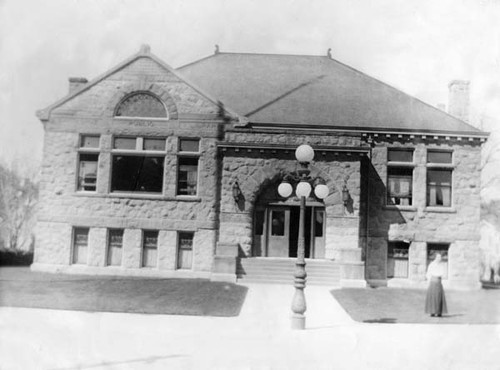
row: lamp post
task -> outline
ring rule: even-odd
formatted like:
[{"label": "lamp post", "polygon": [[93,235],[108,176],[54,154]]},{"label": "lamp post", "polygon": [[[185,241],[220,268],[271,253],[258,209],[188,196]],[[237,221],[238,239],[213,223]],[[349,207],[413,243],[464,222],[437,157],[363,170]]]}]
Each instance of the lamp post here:
[{"label": "lamp post", "polygon": [[[300,201],[299,225],[296,266],[294,277],[294,281],[295,293],[292,302],[291,308],[293,313],[291,325],[292,329],[297,329],[301,330],[305,328],[305,319],[306,303],[304,291],[306,284],[306,280],[307,274],[305,268],[305,240],[304,236],[306,199],[310,194],[313,188],[311,184],[316,181],[310,177],[309,163],[314,159],[314,151],[311,146],[304,144],[298,147],[295,152],[295,156],[301,167],[298,171],[285,175],[282,182],[278,187],[278,193],[284,198],[288,198],[293,192],[293,188],[292,183],[296,183],[295,192]],[[317,184],[314,188],[314,193],[318,199],[323,199],[328,196],[329,190],[327,186],[323,184]]]}]

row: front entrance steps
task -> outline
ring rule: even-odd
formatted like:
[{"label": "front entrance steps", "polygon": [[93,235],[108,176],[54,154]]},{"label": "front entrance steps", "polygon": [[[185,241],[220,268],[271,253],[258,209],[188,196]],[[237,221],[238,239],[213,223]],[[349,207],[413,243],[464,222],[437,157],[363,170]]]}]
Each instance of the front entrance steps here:
[{"label": "front entrance steps", "polygon": [[[291,258],[252,257],[254,258],[239,258],[237,265],[237,281],[243,283],[271,283],[288,284],[292,285],[294,280],[295,265],[296,259]],[[307,284],[316,285],[326,285],[334,287],[340,287],[341,277],[341,271],[340,266],[336,261],[313,259],[306,259]]]}]

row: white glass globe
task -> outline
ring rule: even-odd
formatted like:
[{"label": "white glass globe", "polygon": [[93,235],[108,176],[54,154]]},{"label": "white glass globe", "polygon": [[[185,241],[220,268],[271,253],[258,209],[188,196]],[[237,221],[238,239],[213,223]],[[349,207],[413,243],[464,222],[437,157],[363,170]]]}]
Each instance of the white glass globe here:
[{"label": "white glass globe", "polygon": [[308,182],[302,181],[300,182],[299,182],[296,188],[296,194],[298,197],[302,197],[303,196],[307,198],[310,194],[312,189],[311,190],[311,186]]},{"label": "white glass globe", "polygon": [[314,193],[318,199],[324,199],[328,196],[329,192],[328,186],[323,184],[320,184],[316,186],[314,190]]},{"label": "white glass globe", "polygon": [[286,198],[287,198],[292,194],[293,190],[292,186],[290,183],[286,182],[282,182],[278,187],[278,192],[281,197]]},{"label": "white glass globe", "polygon": [[314,151],[312,147],[306,144],[305,144],[298,146],[295,152],[296,159],[300,162],[310,162],[313,160],[314,156]]}]

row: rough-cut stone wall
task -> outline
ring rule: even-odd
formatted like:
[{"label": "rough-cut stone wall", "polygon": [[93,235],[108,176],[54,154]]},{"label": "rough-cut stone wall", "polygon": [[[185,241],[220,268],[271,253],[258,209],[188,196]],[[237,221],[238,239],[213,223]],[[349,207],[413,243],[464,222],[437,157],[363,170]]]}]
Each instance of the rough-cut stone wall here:
[{"label": "rough-cut stone wall", "polygon": [[[218,106],[150,58],[141,57],[53,110],[45,126],[44,156],[42,165],[35,260],[36,264],[71,265],[72,227],[89,227],[88,271],[106,267],[107,239],[107,228],[124,228],[122,266],[124,270],[141,269],[142,239],[142,230],[147,229],[159,230],[158,251],[158,270],[175,270],[177,254],[177,230],[194,231],[193,262],[193,271],[210,271],[215,247],[215,238],[218,219],[218,168],[216,143],[221,134],[221,121],[217,119]],[[138,137],[166,138],[166,150],[157,155],[165,158],[163,189],[162,194],[123,194],[110,192],[113,150],[113,139],[115,135]],[[113,113],[117,103],[127,94],[137,90],[153,92],[163,100],[169,112],[170,120],[156,119],[114,118]],[[179,149],[178,144],[180,138],[200,138],[197,196],[176,196]],[[84,151],[79,148],[81,134],[100,135],[100,148],[95,151],[99,154],[97,188],[95,192],[77,192],[78,155]]]},{"label": "rough-cut stone wall", "polygon": [[153,90],[155,85],[165,91],[173,100],[179,115],[206,114],[217,114],[217,106],[172,73],[165,69],[153,60],[147,57],[142,57],[83,92],[73,99],[53,110],[53,115],[63,115],[77,118],[81,117],[110,118],[114,112],[115,106],[118,102],[116,97],[123,97],[122,91],[128,92],[130,85],[136,86],[133,90]]},{"label": "rough-cut stone wall", "polygon": [[[372,165],[369,171],[370,184],[368,198],[369,205],[367,262],[366,273],[368,279],[387,279],[387,241],[410,241],[409,272],[410,280],[424,280],[427,261],[427,243],[449,243],[449,283],[464,284],[478,282],[478,274],[479,206],[480,176],[480,146],[474,143],[443,141],[437,142],[423,142],[397,141],[384,143],[380,142],[372,149]],[[412,207],[386,206],[387,164],[387,147],[406,147],[414,149],[413,194],[413,203]],[[426,196],[427,152],[430,149],[453,150],[452,201],[452,207],[426,207]]]},{"label": "rough-cut stone wall", "polygon": [[[220,243],[238,244],[243,255],[252,256],[253,230],[253,217],[254,207],[260,196],[269,188],[277,188],[283,173],[297,170],[298,165],[293,150],[277,149],[257,150],[242,149],[229,149],[224,153],[222,174],[220,231],[219,238]],[[310,167],[312,177],[319,176],[326,180],[331,193],[324,201],[326,213],[326,243],[325,248],[326,258],[336,258],[340,256],[339,250],[347,248],[359,249],[359,231],[360,187],[361,177],[360,164],[362,156],[358,153],[349,153],[322,151],[317,148],[315,160]],[[314,147],[335,146],[340,144],[353,146],[361,144],[357,137],[337,135],[320,135],[297,133],[285,133],[263,134],[238,131],[226,133],[226,142],[239,143],[262,145],[276,144],[289,146],[307,143]],[[232,195],[232,186],[237,181],[244,197],[244,202],[236,204]],[[346,211],[342,201],[342,188],[345,183],[352,199]]]}]

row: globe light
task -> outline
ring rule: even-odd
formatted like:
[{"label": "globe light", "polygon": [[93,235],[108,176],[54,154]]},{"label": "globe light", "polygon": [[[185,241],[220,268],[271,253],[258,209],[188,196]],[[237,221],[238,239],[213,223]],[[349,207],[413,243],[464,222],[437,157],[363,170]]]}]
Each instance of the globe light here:
[{"label": "globe light", "polygon": [[314,190],[314,193],[318,199],[324,199],[328,196],[329,192],[328,186],[323,184],[320,184],[316,186]]},{"label": "globe light", "polygon": [[299,182],[296,188],[296,194],[298,197],[302,197],[303,196],[307,198],[310,194],[312,189],[310,184],[308,182],[302,181],[300,182]]},{"label": "globe light", "polygon": [[314,151],[312,147],[306,144],[305,144],[298,146],[295,152],[296,159],[300,162],[303,163],[308,163],[312,161],[314,157]]},{"label": "globe light", "polygon": [[292,185],[289,183],[285,181],[278,186],[278,192],[281,197],[286,198],[287,198],[292,194],[293,190]]}]

